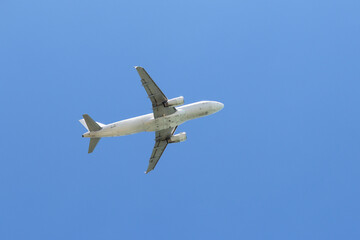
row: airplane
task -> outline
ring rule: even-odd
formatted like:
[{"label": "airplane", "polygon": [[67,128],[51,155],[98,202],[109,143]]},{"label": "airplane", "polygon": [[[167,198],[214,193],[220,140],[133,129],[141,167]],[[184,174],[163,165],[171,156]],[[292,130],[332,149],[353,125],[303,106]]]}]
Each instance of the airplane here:
[{"label": "airplane", "polygon": [[147,174],[154,169],[168,144],[182,142],[187,139],[186,133],[182,132],[178,134],[174,134],[177,127],[187,121],[209,115],[219,111],[225,106],[222,103],[214,101],[201,101],[185,105],[183,96],[171,99],[168,99],[145,70],[144,68],[137,66],[135,68],[140,76],[142,84],[145,89],[152,104],[153,113],[123,120],[106,125],[95,121],[88,115],[84,114],[80,122],[88,131],[81,136],[90,139],[88,153],[92,153],[99,141],[103,137],[108,137],[123,136],[143,132],[155,131],[155,144],[150,158],[148,167],[145,173]]}]

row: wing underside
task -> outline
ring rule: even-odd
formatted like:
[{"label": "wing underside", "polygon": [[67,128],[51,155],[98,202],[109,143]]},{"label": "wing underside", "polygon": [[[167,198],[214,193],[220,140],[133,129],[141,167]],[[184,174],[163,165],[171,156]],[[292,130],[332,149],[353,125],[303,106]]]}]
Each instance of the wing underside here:
[{"label": "wing underside", "polygon": [[173,113],[177,110],[173,107],[165,107],[164,104],[168,99],[161,90],[156,84],[145,70],[144,68],[140,67],[135,67],[141,79],[142,84],[146,91],[150,100],[151,99],[154,116],[154,118],[156,118],[172,114]]},{"label": "wing underside", "polygon": [[163,153],[166,148],[168,143],[168,139],[173,135],[177,127],[173,127],[175,128],[170,128],[155,132],[155,144],[150,158],[148,167],[146,171],[146,173],[147,173],[153,170],[158,162]]},{"label": "wing underside", "polygon": [[[136,69],[141,79],[142,84],[147,93],[150,100],[151,100],[154,117],[155,118],[163,117],[175,113],[177,110],[173,107],[165,107],[165,103],[169,100],[156,84],[145,70],[144,68],[136,66]],[[175,128],[170,128],[158,131],[155,132],[155,144],[150,158],[148,167],[146,173],[152,171],[155,167],[167,146],[168,142],[168,139],[172,136],[175,131],[177,127],[173,127]]]}]

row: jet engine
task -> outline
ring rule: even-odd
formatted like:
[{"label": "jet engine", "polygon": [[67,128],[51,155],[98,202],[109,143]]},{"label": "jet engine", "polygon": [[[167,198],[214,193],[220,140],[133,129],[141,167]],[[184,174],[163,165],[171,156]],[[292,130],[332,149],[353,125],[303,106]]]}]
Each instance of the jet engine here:
[{"label": "jet engine", "polygon": [[185,141],[187,139],[186,132],[181,132],[181,133],[174,135],[171,137],[170,138],[168,141],[168,143],[176,143]]},{"label": "jet engine", "polygon": [[174,106],[178,106],[184,104],[184,97],[182,96],[179,97],[171,99],[164,103],[164,106],[167,107]]}]

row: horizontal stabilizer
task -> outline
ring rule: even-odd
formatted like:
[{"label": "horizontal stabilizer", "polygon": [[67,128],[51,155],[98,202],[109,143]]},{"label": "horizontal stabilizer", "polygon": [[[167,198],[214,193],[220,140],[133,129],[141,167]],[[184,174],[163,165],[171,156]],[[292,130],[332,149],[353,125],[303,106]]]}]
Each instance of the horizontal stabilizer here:
[{"label": "horizontal stabilizer", "polygon": [[95,131],[101,130],[102,128],[99,124],[94,121],[88,114],[84,114],[83,117],[87,126],[87,128],[90,132]]},{"label": "horizontal stabilizer", "polygon": [[[80,119],[79,122],[88,130],[89,130],[84,119]],[[99,122],[95,122],[102,128],[105,126],[107,125]]]},{"label": "horizontal stabilizer", "polygon": [[88,153],[92,153],[94,150],[96,146],[101,138],[90,138],[90,142],[89,146]]}]

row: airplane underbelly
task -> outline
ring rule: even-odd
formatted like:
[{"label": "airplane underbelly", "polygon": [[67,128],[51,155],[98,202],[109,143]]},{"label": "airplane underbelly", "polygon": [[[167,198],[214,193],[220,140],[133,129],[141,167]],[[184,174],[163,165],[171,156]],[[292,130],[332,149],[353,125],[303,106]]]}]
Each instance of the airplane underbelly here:
[{"label": "airplane underbelly", "polygon": [[177,126],[182,123],[181,120],[180,116],[178,114],[175,114],[171,115],[154,119],[148,123],[147,130],[145,131],[157,131],[169,128],[172,128]]},{"label": "airplane underbelly", "polygon": [[104,132],[102,134],[105,136],[123,136],[141,132],[146,131],[145,120],[146,119],[138,118],[132,118],[134,119],[125,120],[108,125],[105,129],[101,130]]}]

